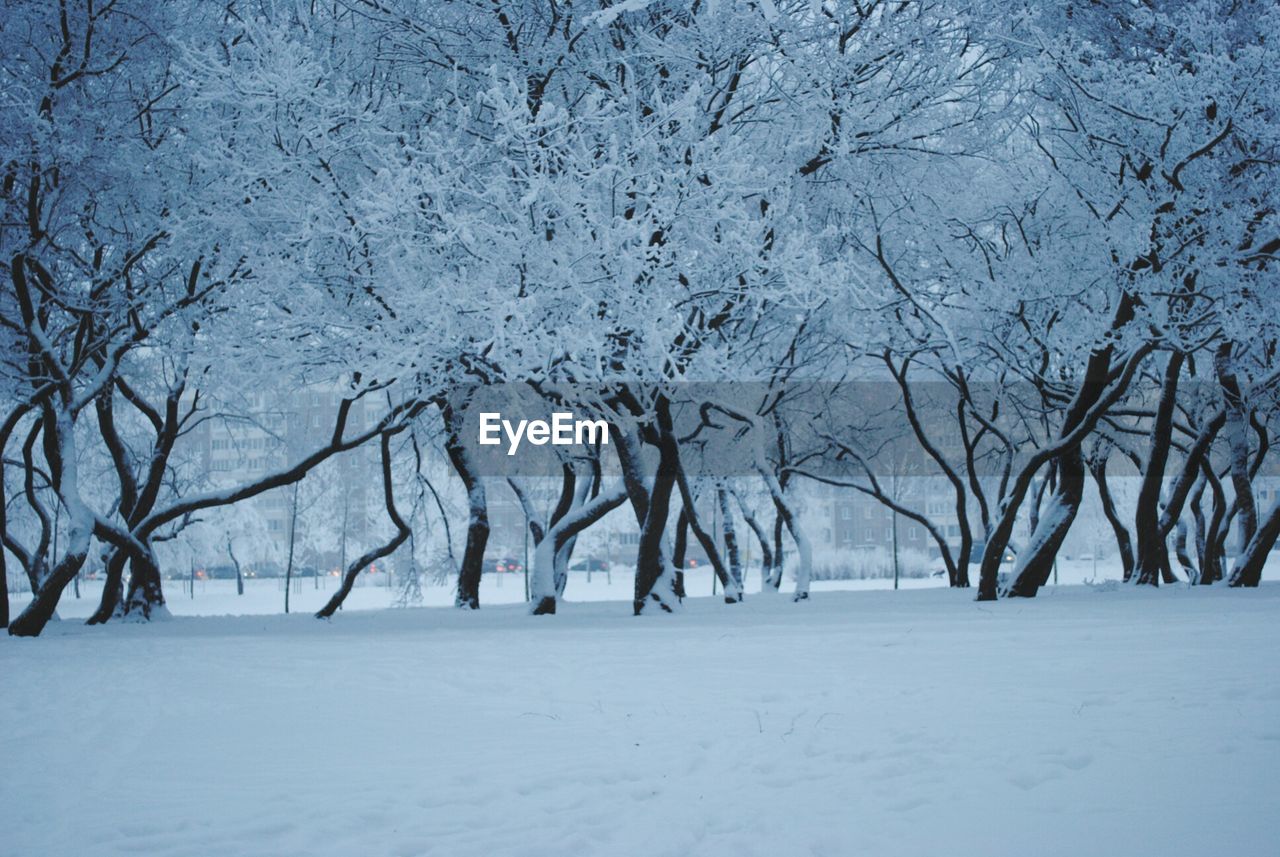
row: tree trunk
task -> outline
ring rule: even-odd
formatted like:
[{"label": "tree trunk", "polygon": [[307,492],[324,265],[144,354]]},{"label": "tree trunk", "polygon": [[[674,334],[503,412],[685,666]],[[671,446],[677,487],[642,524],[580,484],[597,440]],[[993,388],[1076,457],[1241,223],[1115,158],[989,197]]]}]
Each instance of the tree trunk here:
[{"label": "tree trunk", "polygon": [[651,600],[669,613],[673,606],[664,595],[662,588],[672,589],[671,569],[667,566],[663,545],[672,492],[675,487],[678,458],[675,437],[672,428],[669,403],[664,396],[659,396],[656,404],[659,456],[658,466],[649,495],[638,548],[633,606],[635,615],[640,615]]},{"label": "tree trunk", "polygon": [[108,552],[104,567],[104,584],[98,607],[86,622],[91,625],[106,623],[111,618],[123,615],[124,590],[123,585],[123,573],[128,557],[123,550],[113,548]]},{"label": "tree trunk", "polygon": [[[1109,384],[1113,346],[1107,345],[1091,352],[1080,387],[1064,419],[1055,445],[1059,484],[1057,490],[1065,504],[1050,530],[1045,531],[1039,539],[1033,534],[1031,555],[1018,558],[1024,569],[1032,572],[1019,594],[1034,595],[1033,584],[1051,573],[1053,560],[1078,507],[1083,481],[1083,460],[1079,450],[1085,434],[1093,430],[1105,410],[1127,387],[1137,367],[1151,350],[1151,345],[1142,346],[1130,356],[1109,394],[1104,395]],[[998,595],[999,569],[1016,521],[1018,508],[1024,500],[1035,471],[1048,462],[1043,449],[1024,466],[1005,500],[1001,515],[983,554],[977,600],[994,600]],[[1120,330],[1133,319],[1132,299],[1125,293],[1119,302],[1111,326],[1112,331]]]},{"label": "tree trunk", "polygon": [[1229,448],[1230,472],[1235,499],[1234,503],[1239,519],[1240,544],[1242,548],[1252,542],[1258,523],[1249,464],[1250,452],[1247,434],[1247,418],[1246,409],[1238,379],[1234,370],[1231,342],[1223,342],[1215,353],[1215,368],[1223,394],[1226,418],[1225,433]]},{"label": "tree trunk", "polygon": [[1106,474],[1107,458],[1101,456],[1090,461],[1089,468],[1097,487],[1103,512],[1112,529],[1117,545],[1117,550],[1122,563],[1123,576],[1126,581],[1130,578],[1134,565],[1134,557],[1130,534],[1118,514]]},{"label": "tree trunk", "polygon": [[785,496],[782,487],[761,452],[757,460],[757,469],[771,494],[779,515],[796,545],[799,559],[796,588],[793,600],[798,602],[809,599],[812,568],[812,550],[807,538],[799,524],[798,518]]},{"label": "tree trunk", "polygon": [[1268,555],[1280,535],[1280,498],[1275,503],[1260,526],[1255,531],[1253,537],[1236,561],[1229,583],[1230,587],[1257,587],[1260,583],[1262,571]]},{"label": "tree trunk", "polygon": [[236,574],[237,592],[238,596],[243,596],[244,592],[244,588],[241,565],[234,553],[232,539],[228,536],[227,545],[227,553],[233,564]]},{"label": "tree trunk", "polygon": [[743,600],[740,583],[731,578],[719,554],[713,536],[701,525],[692,492],[682,466],[677,457],[677,481],[689,526],[702,547],[713,567],[713,571],[723,588],[725,603],[737,603]]},{"label": "tree trunk", "polygon": [[1057,461],[1057,486],[1049,502],[1048,510],[1043,514],[1025,549],[1018,558],[1019,569],[1008,593],[1010,597],[1034,597],[1042,586],[1046,585],[1052,573],[1055,559],[1080,507],[1085,476],[1085,468],[1081,449],[1077,446],[1060,455]]},{"label": "tree trunk", "polygon": [[350,592],[359,573],[374,562],[390,555],[409,537],[411,530],[401,517],[395,503],[392,477],[390,443],[391,437],[398,433],[398,429],[382,433],[380,440],[381,466],[383,487],[384,507],[396,531],[389,541],[366,552],[346,568],[339,588],[322,609],[315,614],[316,618],[329,618],[339,609]]},{"label": "tree trunk", "polygon": [[556,613],[559,595],[554,580],[558,554],[563,554],[566,544],[577,538],[578,534],[624,503],[629,496],[625,486],[608,494],[600,494],[588,503],[584,496],[552,526],[538,543],[534,558],[534,570],[530,585],[530,611],[532,615],[550,615]]},{"label": "tree trunk", "polygon": [[1205,479],[1210,488],[1213,502],[1204,540],[1204,546],[1201,558],[1201,583],[1211,584],[1223,578],[1223,570],[1224,558],[1220,547],[1225,536],[1223,525],[1226,519],[1227,505],[1223,488],[1209,462],[1205,460],[1202,464]]},{"label": "tree trunk", "polygon": [[284,611],[287,615],[290,611],[290,597],[295,544],[299,483],[295,482],[293,486],[291,505],[291,511],[286,569],[286,587],[284,605]]},{"label": "tree trunk", "polygon": [[479,596],[485,551],[490,531],[484,485],[480,477],[476,474],[458,433],[457,421],[451,407],[446,405],[442,410],[447,433],[446,450],[451,463],[463,482],[467,493],[469,513],[466,542],[458,578],[455,606],[466,609],[478,609],[480,605]]},{"label": "tree trunk", "polygon": [[1189,581],[1194,583],[1198,581],[1200,574],[1187,548],[1188,527],[1185,521],[1180,519],[1175,530],[1175,553],[1180,564]]},{"label": "tree trunk", "polygon": [[1179,379],[1185,356],[1182,351],[1174,351],[1169,357],[1164,374],[1159,401],[1150,434],[1148,455],[1135,512],[1135,524],[1136,552],[1133,579],[1137,584],[1156,585],[1160,584],[1162,571],[1169,563],[1166,535],[1160,526],[1160,495],[1172,441],[1173,417]]},{"label": "tree trunk", "polygon": [[773,564],[773,552],[769,535],[752,512],[735,492],[735,498],[745,521],[755,536],[761,550],[761,593],[776,591],[770,589],[770,581]]},{"label": "tree trunk", "polygon": [[145,620],[167,616],[168,612],[162,590],[159,566],[149,544],[143,543],[144,553],[130,557],[130,580],[124,604],[124,617]]},{"label": "tree trunk", "polygon": [[721,483],[717,488],[717,498],[721,514],[721,522],[722,534],[730,576],[737,590],[741,594],[744,590],[744,583],[736,531],[727,489]]},{"label": "tree trunk", "polygon": [[684,584],[684,570],[686,566],[689,528],[689,519],[687,510],[682,508],[681,512],[677,520],[672,558],[672,562],[675,569],[675,586],[677,598],[683,599],[687,595]]}]

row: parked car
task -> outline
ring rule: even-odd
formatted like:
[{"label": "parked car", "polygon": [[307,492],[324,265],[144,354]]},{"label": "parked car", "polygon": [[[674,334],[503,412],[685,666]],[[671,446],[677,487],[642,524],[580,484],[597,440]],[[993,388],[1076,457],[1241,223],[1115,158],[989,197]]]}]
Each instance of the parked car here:
[{"label": "parked car", "polygon": [[284,576],[284,568],[273,562],[261,562],[253,565],[250,572],[246,573],[246,576],[269,578],[281,577]]},{"label": "parked car", "polygon": [[586,558],[573,563],[569,567],[569,571],[578,572],[606,572],[608,569],[608,565],[604,560],[595,558]]}]

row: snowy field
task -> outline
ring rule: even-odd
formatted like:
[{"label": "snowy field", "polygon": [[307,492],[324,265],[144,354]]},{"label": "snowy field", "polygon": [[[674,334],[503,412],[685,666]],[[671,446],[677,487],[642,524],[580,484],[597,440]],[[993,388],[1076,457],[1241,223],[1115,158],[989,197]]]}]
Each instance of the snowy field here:
[{"label": "snowy field", "polygon": [[[619,603],[570,603],[555,617],[529,618],[518,605],[492,606],[471,615],[448,609],[346,610],[330,623],[296,616],[182,617],[148,626],[54,623],[39,640],[0,638],[0,673],[11,690],[0,697],[0,852],[9,855],[361,855],[768,855],[1126,855],[1276,855],[1280,834],[1280,584],[1250,592],[1173,586],[1150,592],[1062,585],[1032,600],[976,604],[970,591],[818,592],[808,604],[757,596],[736,607],[693,597],[680,615],[631,618]],[[170,587],[174,613],[184,612],[178,589]],[[198,591],[192,605],[222,597]],[[357,591],[367,606],[379,590]]]}]

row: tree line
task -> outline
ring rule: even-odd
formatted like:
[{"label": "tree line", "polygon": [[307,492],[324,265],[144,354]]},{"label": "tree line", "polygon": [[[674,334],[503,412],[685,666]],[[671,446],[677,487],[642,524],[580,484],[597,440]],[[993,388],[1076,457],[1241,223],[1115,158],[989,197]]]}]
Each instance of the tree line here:
[{"label": "tree line", "polygon": [[[100,551],[107,583],[91,622],[151,616],[165,608],[157,548],[209,514],[301,480],[336,457],[370,447],[388,536],[349,563],[323,617],[335,612],[363,569],[413,538],[402,504],[428,457],[448,461],[468,496],[456,603],[475,609],[489,530],[485,473],[468,444],[482,390],[505,384],[611,425],[610,443],[561,462],[555,507],[539,513],[521,476],[510,476],[536,547],[530,610],[554,614],[576,538],[615,509],[629,508],[639,533],[633,611],[676,609],[690,538],[705,550],[730,602],[743,597],[742,541],[758,543],[766,591],[779,589],[792,557],[799,601],[807,598],[812,552],[795,499],[796,485],[824,481],[866,494],[929,532],[954,587],[976,586],[978,599],[1033,596],[1045,583],[1090,482],[1101,498],[1128,580],[1255,586],[1280,530],[1280,506],[1257,507],[1276,421],[1279,74],[1274,17],[1265,3],[1003,3],[956,0],[537,2],[505,0],[148,3],[123,0],[6,0],[0,8],[0,356],[1,576],[25,574],[33,597],[17,617],[0,613],[11,634],[38,635],[93,551]],[[204,420],[246,418],[225,406],[227,388],[284,389],[337,384],[341,398],[323,438],[268,473],[231,485],[213,483],[183,452]],[[905,446],[941,480],[959,540],[889,485],[887,455]],[[897,444],[840,404],[871,383],[890,388]],[[736,478],[704,474],[693,463],[715,435],[737,442]],[[1133,510],[1116,503],[1109,475],[1123,463],[1141,478]],[[750,383],[754,397],[716,391]]]}]

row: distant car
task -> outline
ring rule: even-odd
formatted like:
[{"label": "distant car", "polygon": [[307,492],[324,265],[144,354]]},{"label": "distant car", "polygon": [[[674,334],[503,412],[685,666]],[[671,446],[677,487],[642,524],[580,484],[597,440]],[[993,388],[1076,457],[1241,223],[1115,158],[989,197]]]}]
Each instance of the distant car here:
[{"label": "distant car", "polygon": [[267,578],[284,577],[284,568],[273,562],[263,562],[252,565],[252,573],[245,576],[250,576]]},{"label": "distant car", "polygon": [[232,565],[218,565],[211,566],[205,569],[208,579],[236,579],[236,568]]},{"label": "distant car", "polygon": [[573,563],[569,566],[569,570],[575,572],[604,572],[608,570],[608,565],[603,559],[588,558]]},{"label": "distant car", "polygon": [[523,571],[523,565],[517,560],[510,558],[499,558],[486,560],[483,566],[483,573],[518,573]]}]

